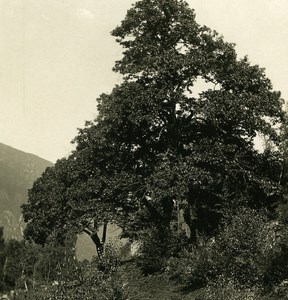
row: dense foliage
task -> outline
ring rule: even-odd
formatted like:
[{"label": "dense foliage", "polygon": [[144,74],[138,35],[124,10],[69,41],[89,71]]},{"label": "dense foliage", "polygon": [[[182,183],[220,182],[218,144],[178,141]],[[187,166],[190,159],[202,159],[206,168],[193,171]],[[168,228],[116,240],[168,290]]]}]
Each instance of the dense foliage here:
[{"label": "dense foliage", "polygon": [[[52,241],[46,243],[45,247],[40,246],[22,241],[12,239],[5,242],[3,238],[3,244],[1,241],[0,252],[0,292],[12,290],[32,290],[42,285],[49,284],[56,281],[68,274],[76,266],[75,254],[75,250],[73,246],[73,241],[67,242],[65,246],[60,245]],[[0,239],[2,241],[1,234]]]},{"label": "dense foliage", "polygon": [[[194,11],[182,0],[143,0],[135,3],[119,26],[114,29],[112,34],[123,48],[123,58],[115,63],[114,71],[123,74],[123,83],[114,87],[110,94],[102,94],[98,100],[98,115],[96,119],[87,123],[75,138],[76,150],[66,159],[60,160],[37,180],[29,192],[29,203],[23,206],[24,219],[27,223],[25,234],[26,238],[42,244],[50,238],[63,241],[67,237],[84,231],[89,234],[96,245],[99,258],[103,259],[103,246],[105,242],[105,229],[101,240],[96,230],[110,222],[117,224],[123,229],[123,236],[142,242],[142,251],[137,260],[146,273],[164,270],[170,257],[180,260],[175,264],[180,266],[183,261],[191,264],[191,272],[182,263],[182,270],[170,268],[180,278],[184,274],[186,283],[211,286],[224,275],[225,280],[230,280],[232,290],[239,285],[254,289],[254,285],[264,285],[271,280],[277,284],[286,278],[286,272],[279,273],[280,263],[286,255],[286,232],[279,241],[276,237],[278,230],[285,222],[286,181],[284,156],[286,152],[284,141],[286,118],[280,93],[273,90],[272,86],[263,69],[256,65],[251,65],[247,57],[238,58],[233,44],[228,43],[214,31],[196,23]],[[263,147],[255,146],[261,139],[266,142]],[[249,275],[253,274],[251,281],[247,282]],[[277,220],[279,210],[282,219]]]}]

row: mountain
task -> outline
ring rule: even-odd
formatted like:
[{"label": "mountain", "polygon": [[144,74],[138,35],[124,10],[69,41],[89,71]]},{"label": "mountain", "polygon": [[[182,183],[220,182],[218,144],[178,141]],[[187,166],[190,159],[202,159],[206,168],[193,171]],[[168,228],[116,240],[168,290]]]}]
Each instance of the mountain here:
[{"label": "mountain", "polygon": [[[9,239],[13,238],[18,240],[22,239],[22,232],[25,224],[22,218],[21,210],[20,206],[27,201],[28,191],[32,186],[34,181],[41,175],[46,168],[53,165],[52,163],[37,156],[13,148],[4,144],[0,143],[0,226],[4,226],[4,238]],[[76,246],[77,257],[81,260],[86,259],[91,259],[92,256],[96,255],[96,248],[90,237],[86,234],[78,235],[78,240]],[[107,231],[107,243],[120,244],[124,242],[117,239],[121,231],[116,225],[109,224]],[[100,236],[102,234],[100,228]]]},{"label": "mountain", "polygon": [[21,232],[24,224],[22,220],[20,205],[26,202],[28,189],[32,187],[33,182],[37,179],[48,166],[52,166],[52,163],[37,156],[13,148],[4,144],[0,143],[0,226],[4,226],[4,236],[7,238],[13,238],[20,239],[22,236]]}]

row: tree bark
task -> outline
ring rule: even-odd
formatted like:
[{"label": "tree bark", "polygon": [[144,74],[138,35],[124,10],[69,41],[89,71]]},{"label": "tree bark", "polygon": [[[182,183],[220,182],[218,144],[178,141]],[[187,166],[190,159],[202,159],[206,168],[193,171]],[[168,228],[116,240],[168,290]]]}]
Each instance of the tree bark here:
[{"label": "tree bark", "polygon": [[102,244],[104,245],[106,241],[107,231],[108,222],[106,220],[103,225],[102,240]]},{"label": "tree bark", "polygon": [[104,256],[104,246],[106,241],[107,231],[107,227],[108,223],[106,222],[104,222],[103,227],[102,239],[101,240],[98,234],[96,229],[92,231],[88,229],[84,229],[84,232],[88,234],[92,240],[96,247],[96,250],[99,260],[102,261]]}]

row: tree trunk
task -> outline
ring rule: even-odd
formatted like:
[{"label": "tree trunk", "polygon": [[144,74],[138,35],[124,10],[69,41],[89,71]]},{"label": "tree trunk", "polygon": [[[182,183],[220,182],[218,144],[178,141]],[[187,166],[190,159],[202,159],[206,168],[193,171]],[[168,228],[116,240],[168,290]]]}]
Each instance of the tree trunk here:
[{"label": "tree trunk", "polygon": [[98,235],[97,231],[96,231],[92,233],[91,234],[90,236],[96,247],[96,252],[97,250],[98,257],[100,260],[101,261],[103,260],[104,252],[104,245],[102,241],[100,239]]},{"label": "tree trunk", "polygon": [[8,261],[8,257],[6,255],[4,264],[3,269],[3,280],[2,278],[4,284],[6,279],[7,265]]},{"label": "tree trunk", "polygon": [[107,231],[107,227],[108,223],[106,222],[104,222],[103,227],[102,239],[100,240],[97,230],[91,231],[87,229],[84,229],[84,232],[88,234],[92,240],[96,247],[97,254],[100,261],[102,261],[104,256],[104,246],[106,241]]}]

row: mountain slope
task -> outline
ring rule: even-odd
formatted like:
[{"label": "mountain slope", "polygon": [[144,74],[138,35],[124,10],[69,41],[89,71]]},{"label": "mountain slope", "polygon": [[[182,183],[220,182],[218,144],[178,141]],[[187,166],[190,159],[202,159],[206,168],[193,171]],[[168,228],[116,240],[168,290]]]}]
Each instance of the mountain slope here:
[{"label": "mountain slope", "polygon": [[37,156],[13,148],[4,144],[0,143],[0,226],[4,226],[4,234],[6,238],[21,238],[21,228],[23,228],[23,222],[22,222],[20,205],[26,202],[28,189],[32,187],[33,182],[37,179],[48,166],[52,166],[52,163]]}]

